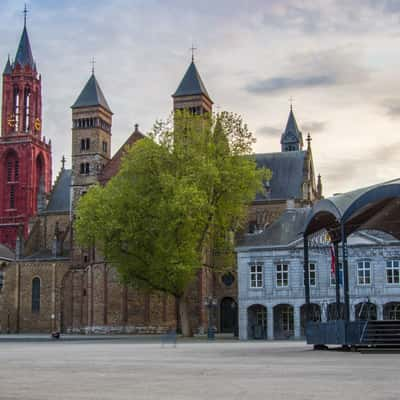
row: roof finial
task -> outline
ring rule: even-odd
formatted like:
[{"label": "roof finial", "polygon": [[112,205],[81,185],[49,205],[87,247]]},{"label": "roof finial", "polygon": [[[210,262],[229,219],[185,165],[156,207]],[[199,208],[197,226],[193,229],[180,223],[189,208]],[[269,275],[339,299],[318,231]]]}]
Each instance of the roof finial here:
[{"label": "roof finial", "polygon": [[63,155],[61,160],[62,166],[62,170],[66,169],[65,168],[65,165],[66,161],[65,156]]},{"label": "roof finial", "polygon": [[293,98],[291,95],[289,99],[290,105],[290,111],[293,111],[293,106],[292,108],[293,104]]},{"label": "roof finial", "polygon": [[196,46],[195,48],[193,43],[192,42],[192,47],[190,48],[192,55],[191,59],[192,61],[193,63],[194,61],[194,54],[195,50],[197,50]]},{"label": "roof finial", "polygon": [[27,4],[25,3],[23,12],[24,16],[24,27],[26,27],[27,14],[28,14]]},{"label": "roof finial", "polygon": [[306,139],[308,144],[308,148],[312,147],[311,146],[311,143],[312,139],[310,133],[307,134],[307,139]]},{"label": "roof finial", "polygon": [[137,122],[134,126],[134,132],[137,132],[135,133],[139,132],[139,125]]},{"label": "roof finial", "polygon": [[96,60],[95,62],[95,57],[92,57],[92,60],[90,62],[92,66],[92,71],[91,69],[92,75],[94,75],[95,70],[95,66]]}]

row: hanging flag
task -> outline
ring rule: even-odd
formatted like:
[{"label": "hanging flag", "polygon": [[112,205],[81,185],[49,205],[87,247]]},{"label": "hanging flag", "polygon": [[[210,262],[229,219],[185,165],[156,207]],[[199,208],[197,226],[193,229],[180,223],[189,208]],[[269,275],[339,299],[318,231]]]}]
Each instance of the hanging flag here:
[{"label": "hanging flag", "polygon": [[333,243],[332,242],[330,246],[331,258],[331,273],[334,274],[335,272],[335,267],[336,261],[335,256],[335,252]]}]

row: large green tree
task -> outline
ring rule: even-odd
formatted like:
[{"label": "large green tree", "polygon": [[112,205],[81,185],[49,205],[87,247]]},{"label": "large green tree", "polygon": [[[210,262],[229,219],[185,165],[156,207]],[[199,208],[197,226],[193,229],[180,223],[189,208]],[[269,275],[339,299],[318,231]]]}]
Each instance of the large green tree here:
[{"label": "large green tree", "polygon": [[269,171],[257,169],[255,161],[251,155],[254,138],[239,116],[224,112],[215,117],[194,115],[187,112],[177,112],[172,123],[157,123],[148,137],[141,140],[128,149],[123,159],[120,172],[103,187],[96,185],[79,201],[75,225],[77,241],[83,246],[94,246],[101,251],[106,261],[114,265],[125,284],[164,292],[174,296],[178,300],[182,330],[185,335],[191,335],[187,303],[187,292],[199,269],[205,266],[213,268],[212,257],[207,256],[211,249],[226,259],[233,256],[233,234],[242,227],[246,217],[247,207],[262,186],[263,179],[269,179]]}]

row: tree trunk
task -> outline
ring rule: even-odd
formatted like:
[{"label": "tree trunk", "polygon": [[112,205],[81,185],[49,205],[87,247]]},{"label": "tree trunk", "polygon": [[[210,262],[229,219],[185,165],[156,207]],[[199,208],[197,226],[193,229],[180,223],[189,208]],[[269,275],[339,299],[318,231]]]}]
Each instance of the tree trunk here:
[{"label": "tree trunk", "polygon": [[189,310],[188,301],[185,295],[183,295],[179,297],[178,296],[179,313],[181,329],[182,335],[185,337],[192,337],[193,333],[189,316]]}]

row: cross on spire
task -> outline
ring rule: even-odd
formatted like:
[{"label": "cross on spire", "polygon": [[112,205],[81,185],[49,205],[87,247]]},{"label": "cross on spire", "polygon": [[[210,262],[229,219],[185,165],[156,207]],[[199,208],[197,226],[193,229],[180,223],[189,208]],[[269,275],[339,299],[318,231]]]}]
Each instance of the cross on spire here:
[{"label": "cross on spire", "polygon": [[192,42],[192,47],[190,48],[192,55],[192,62],[194,62],[194,54],[195,50],[197,50],[196,46],[195,48],[193,43]]},{"label": "cross on spire", "polygon": [[63,155],[61,160],[62,166],[62,170],[66,169],[65,168],[66,159],[64,155]]},{"label": "cross on spire", "polygon": [[90,62],[91,66],[92,64],[92,68],[91,70],[93,75],[94,75],[95,69],[95,64],[96,62],[94,57],[93,56],[91,61]]}]

